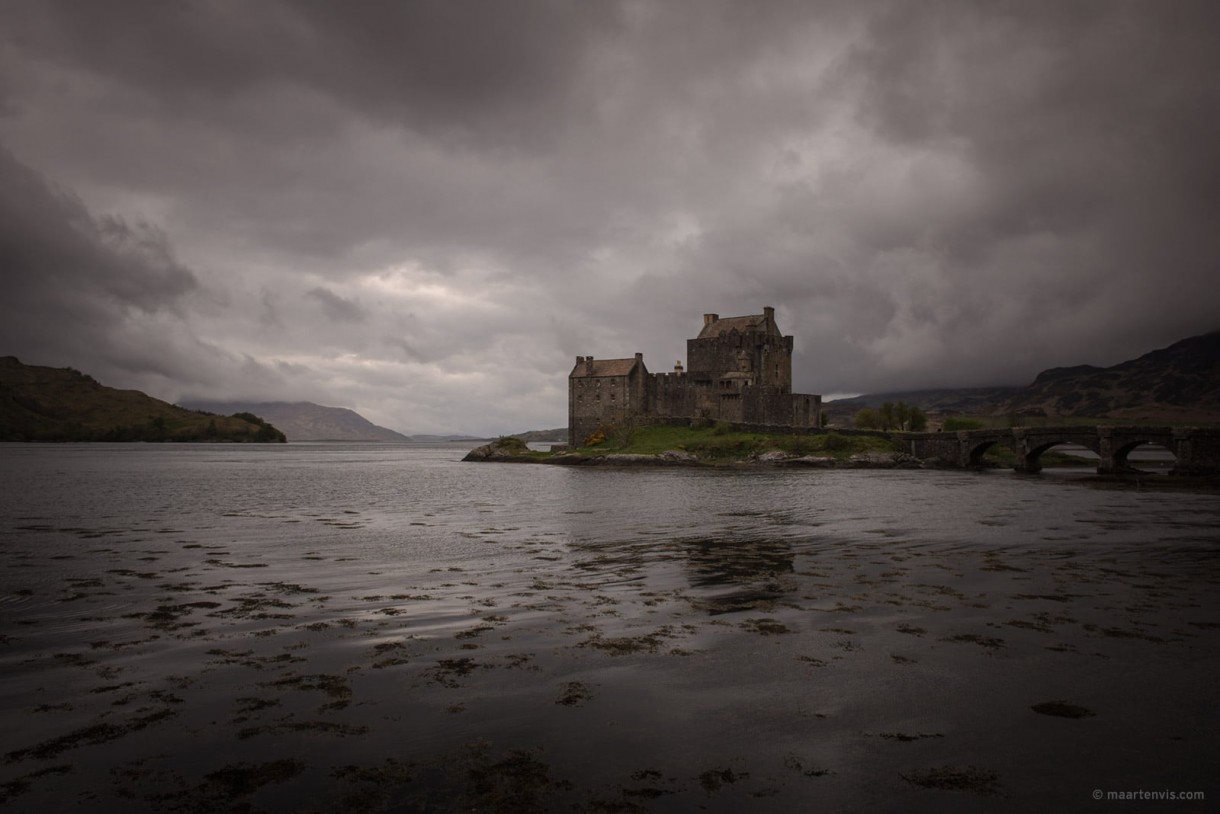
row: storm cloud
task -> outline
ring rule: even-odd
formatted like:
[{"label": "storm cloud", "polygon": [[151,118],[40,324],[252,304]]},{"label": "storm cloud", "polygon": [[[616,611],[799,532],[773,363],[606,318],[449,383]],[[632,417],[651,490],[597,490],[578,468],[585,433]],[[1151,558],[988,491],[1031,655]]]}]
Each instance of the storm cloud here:
[{"label": "storm cloud", "polygon": [[1220,13],[1213,2],[500,2],[7,2],[0,6],[0,252],[0,351],[36,364],[73,365],[114,386],[138,387],[162,398],[306,399],[355,409],[377,423],[407,432],[509,432],[566,422],[566,376],[575,355],[626,356],[640,350],[653,370],[669,369],[707,312],[744,315],[773,304],[782,330],[796,336],[795,386],[820,394],[1026,382],[1046,366],[1113,363],[1220,326],[1220,156],[1220,51],[1213,46]]}]

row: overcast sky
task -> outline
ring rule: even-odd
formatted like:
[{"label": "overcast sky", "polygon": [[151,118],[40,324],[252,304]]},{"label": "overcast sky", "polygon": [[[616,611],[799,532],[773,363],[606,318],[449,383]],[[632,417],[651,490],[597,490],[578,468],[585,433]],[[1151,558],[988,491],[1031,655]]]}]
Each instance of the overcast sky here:
[{"label": "overcast sky", "polygon": [[578,354],[614,359],[642,351],[651,370],[670,370],[708,312],[741,316],[774,305],[781,330],[796,337],[795,389],[824,394],[1027,382],[1047,366],[1116,363],[1220,325],[1220,2],[1172,0],[665,2],[385,2],[0,0],[0,352],[31,364],[78,367],[108,385],[137,388],[163,399],[307,400],[354,409],[376,423],[405,432],[503,433],[566,425],[566,378]]}]

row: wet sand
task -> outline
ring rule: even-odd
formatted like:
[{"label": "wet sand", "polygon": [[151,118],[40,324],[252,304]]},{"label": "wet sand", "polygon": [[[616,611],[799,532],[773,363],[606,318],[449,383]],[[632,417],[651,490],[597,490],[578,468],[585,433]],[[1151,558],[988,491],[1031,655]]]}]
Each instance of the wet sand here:
[{"label": "wet sand", "polygon": [[[1019,492],[1010,507],[979,512],[975,543],[903,526],[901,506],[875,516],[755,510],[720,483],[693,481],[723,503],[699,525],[644,522],[627,509],[559,503],[545,522],[507,500],[468,501],[460,514],[421,510],[387,530],[385,518],[362,505],[337,511],[242,509],[174,524],[173,513],[60,521],[26,516],[4,533],[1,647],[5,675],[0,797],[13,811],[778,811],[1097,810],[1092,792],[1149,789],[1220,793],[1213,776],[1220,745],[1215,687],[1220,659],[1216,501],[1192,497],[1188,516],[1123,492],[1099,498],[1103,509],[1029,527],[1037,512]],[[1098,537],[1131,538],[1133,521],[1166,530],[1146,545],[1097,546]],[[385,541],[415,529],[427,543],[406,559],[388,555]],[[869,473],[849,473],[819,488],[862,489]],[[957,474],[891,473],[886,478],[933,477],[960,489]],[[1204,810],[1206,803],[1175,803],[1173,810]]]}]

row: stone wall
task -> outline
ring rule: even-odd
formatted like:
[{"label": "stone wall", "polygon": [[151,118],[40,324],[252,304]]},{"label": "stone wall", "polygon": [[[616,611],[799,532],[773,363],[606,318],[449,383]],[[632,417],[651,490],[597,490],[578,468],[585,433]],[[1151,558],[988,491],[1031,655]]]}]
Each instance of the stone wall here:
[{"label": "stone wall", "polygon": [[753,385],[785,388],[790,390],[792,381],[791,362],[793,337],[771,336],[761,332],[743,332],[732,332],[725,335],[687,341],[687,372],[696,382],[713,386],[727,373],[733,372],[746,374]]},{"label": "stone wall", "polygon": [[821,396],[791,393],[793,337],[782,335],[774,321],[774,309],[766,306],[762,315],[721,319],[716,314],[707,314],[701,337],[687,341],[688,367],[684,372],[679,364],[672,373],[649,374],[639,353],[634,360],[598,360],[580,355],[569,379],[569,444],[579,447],[593,431],[663,418],[707,418],[738,423],[747,422],[765,426],[820,426]]},{"label": "stone wall", "polygon": [[[574,447],[583,445],[585,440],[597,430],[622,425],[628,421],[646,415],[649,409],[649,375],[637,355],[638,364],[625,375],[569,377],[569,444]],[[593,365],[592,357],[587,357],[588,364]]]}]

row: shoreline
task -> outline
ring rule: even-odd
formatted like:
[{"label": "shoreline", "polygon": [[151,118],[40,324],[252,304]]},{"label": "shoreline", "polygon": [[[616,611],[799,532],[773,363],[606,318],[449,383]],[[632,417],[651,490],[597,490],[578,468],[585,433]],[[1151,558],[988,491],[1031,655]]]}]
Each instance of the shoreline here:
[{"label": "shoreline", "polygon": [[[773,471],[779,469],[947,471],[977,472],[1009,470],[1002,464],[988,464],[967,468],[952,465],[939,459],[921,460],[905,453],[857,453],[845,458],[826,456],[802,456],[776,451],[736,458],[705,458],[680,450],[667,450],[660,453],[609,453],[594,455],[573,452],[559,453],[526,453],[498,446],[493,442],[474,448],[462,458],[463,462],[498,463],[627,469],[696,468],[738,471]],[[1200,487],[1205,491],[1220,491],[1220,475],[1176,475],[1171,473],[1134,469],[1123,473],[1081,473],[1078,481],[1092,484],[1133,486],[1137,488]],[[1091,469],[1091,461],[1082,458],[1079,467],[1071,465],[1054,465],[1026,475],[1036,478],[1043,471],[1058,471],[1077,468]]]},{"label": "shoreline", "polygon": [[657,454],[635,453],[611,453],[592,455],[571,452],[552,454],[548,457],[517,453],[488,444],[472,450],[462,460],[466,462],[490,462],[577,466],[662,467],[686,467],[732,469],[812,468],[823,469],[942,469],[947,467],[932,465],[902,453],[864,453],[841,459],[825,456],[796,456],[783,453],[769,453],[741,458],[723,459],[704,458],[681,450],[667,450]]}]

